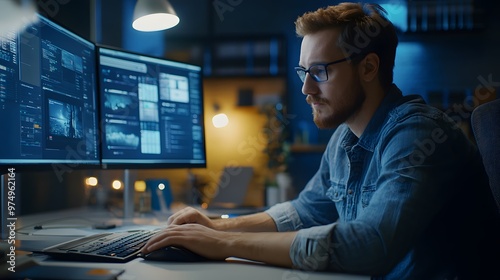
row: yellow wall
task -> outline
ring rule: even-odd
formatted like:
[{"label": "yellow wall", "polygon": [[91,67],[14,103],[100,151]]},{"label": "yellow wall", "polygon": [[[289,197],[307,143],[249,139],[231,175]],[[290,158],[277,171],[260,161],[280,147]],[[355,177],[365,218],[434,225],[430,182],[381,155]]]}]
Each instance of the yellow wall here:
[{"label": "yellow wall", "polygon": [[[237,78],[233,79],[213,79],[205,80],[205,118],[207,150],[207,172],[211,178],[211,187],[216,188],[218,177],[224,166],[233,165],[254,166],[254,177],[246,199],[246,204],[259,206],[263,205],[263,195],[264,185],[267,168],[267,156],[263,153],[267,140],[263,133],[263,129],[266,119],[264,115],[259,113],[259,108],[255,106],[247,107],[237,106],[239,89],[252,89],[256,98],[263,95],[282,95],[285,90],[285,83],[283,79],[273,78]],[[213,107],[213,103],[219,103],[221,112],[227,113],[229,120],[229,126],[222,128],[216,128],[211,124],[211,119],[216,113]]]}]

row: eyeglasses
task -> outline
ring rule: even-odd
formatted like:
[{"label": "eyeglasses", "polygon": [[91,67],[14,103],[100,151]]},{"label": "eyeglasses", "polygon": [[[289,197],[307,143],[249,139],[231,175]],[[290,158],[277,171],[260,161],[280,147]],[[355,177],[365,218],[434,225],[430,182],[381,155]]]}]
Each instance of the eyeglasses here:
[{"label": "eyeglasses", "polygon": [[331,65],[343,62],[352,59],[352,55],[351,57],[347,57],[329,63],[323,64],[316,64],[309,67],[309,69],[305,69],[305,68],[299,66],[294,68],[296,69],[297,74],[301,80],[303,82],[304,82],[306,77],[306,73],[309,73],[313,80],[317,82],[324,82],[328,80],[328,72],[327,67]]}]

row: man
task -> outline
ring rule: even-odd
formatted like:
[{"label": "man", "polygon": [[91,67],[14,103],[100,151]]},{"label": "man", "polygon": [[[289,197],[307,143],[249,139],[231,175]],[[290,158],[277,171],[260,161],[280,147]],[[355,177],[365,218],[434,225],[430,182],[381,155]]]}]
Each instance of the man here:
[{"label": "man", "polygon": [[424,104],[423,100],[414,96],[404,96],[392,82],[394,62],[398,41],[394,26],[384,18],[382,9],[377,5],[343,3],[305,14],[296,21],[296,30],[302,41],[299,65],[296,70],[303,83],[302,91],[312,108],[315,123],[320,128],[336,128],[324,154],[318,171],[295,200],[277,205],[264,212],[230,219],[211,220],[192,208],[183,209],[169,218],[169,227],[150,240],[143,249],[145,253],[170,245],[181,246],[214,260],[222,260],[230,256],[252,259],[279,266],[311,270],[327,270],[371,275],[380,279],[460,279],[481,275],[478,241],[486,237],[480,227],[487,215],[478,215],[484,176],[476,149],[450,119],[441,112]]}]

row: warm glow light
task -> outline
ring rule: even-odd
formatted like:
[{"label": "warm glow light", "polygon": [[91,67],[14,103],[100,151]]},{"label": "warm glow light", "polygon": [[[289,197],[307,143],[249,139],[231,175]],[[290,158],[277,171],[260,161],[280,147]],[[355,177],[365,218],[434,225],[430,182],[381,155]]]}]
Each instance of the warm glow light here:
[{"label": "warm glow light", "polygon": [[146,182],[144,181],[136,181],[134,184],[134,188],[136,192],[145,192],[146,190]]},{"label": "warm glow light", "polygon": [[215,128],[221,128],[227,126],[229,122],[229,120],[226,114],[222,113],[216,115],[212,118],[212,122]]},{"label": "warm glow light", "polygon": [[112,188],[116,190],[117,190],[121,189],[122,185],[122,182],[118,180],[114,180],[112,183]]},{"label": "warm glow light", "polygon": [[165,184],[164,183],[160,183],[159,185],[158,183],[158,189],[160,190],[164,190],[165,188]]},{"label": "warm glow light", "polygon": [[134,29],[140,31],[149,32],[163,30],[171,28],[177,25],[180,21],[179,17],[175,15],[171,14],[161,13],[152,14],[140,17],[135,20],[132,25]]},{"label": "warm glow light", "polygon": [[94,187],[98,185],[98,179],[95,177],[87,177],[85,181],[86,185]]}]

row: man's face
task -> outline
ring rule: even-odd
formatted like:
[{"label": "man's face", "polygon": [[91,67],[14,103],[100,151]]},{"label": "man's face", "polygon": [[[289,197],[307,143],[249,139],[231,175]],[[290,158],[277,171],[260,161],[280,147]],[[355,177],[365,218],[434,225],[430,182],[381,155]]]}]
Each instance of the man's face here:
[{"label": "man's face", "polygon": [[[308,96],[306,98],[307,103],[311,105],[315,124],[320,128],[337,128],[340,124],[353,120],[361,107],[365,99],[365,93],[361,85],[360,80],[355,67],[349,61],[345,61],[327,66],[328,80],[323,82],[317,82],[312,78],[310,74],[306,74],[302,90],[303,94]],[[301,47],[300,60],[299,65],[307,69],[313,65],[318,64],[326,64],[346,57],[336,43],[340,33],[339,29],[330,29],[307,35],[303,39]]]}]

